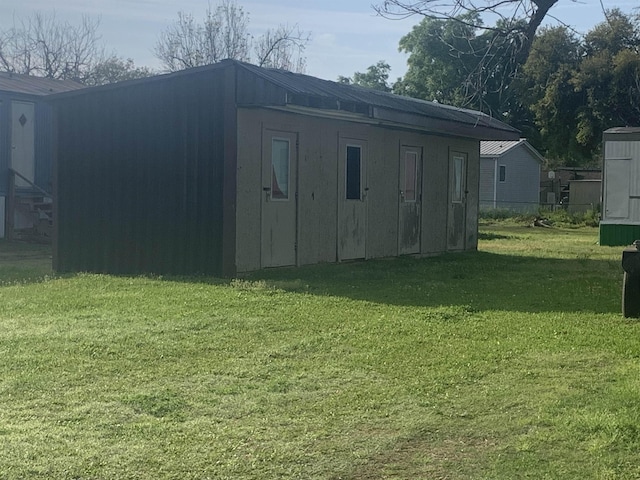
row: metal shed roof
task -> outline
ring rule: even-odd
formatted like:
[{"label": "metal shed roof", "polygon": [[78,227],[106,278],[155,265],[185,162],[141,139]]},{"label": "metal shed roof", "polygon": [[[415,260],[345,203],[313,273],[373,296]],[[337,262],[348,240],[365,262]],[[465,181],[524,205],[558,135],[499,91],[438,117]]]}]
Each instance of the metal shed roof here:
[{"label": "metal shed roof", "polygon": [[468,135],[474,138],[492,138],[518,139],[520,131],[490,116],[478,111],[450,106],[431,101],[427,101],[347,84],[343,84],[314,77],[282,70],[262,68],[241,62],[234,62],[241,68],[254,74],[290,93],[286,100],[287,104],[307,106],[317,106],[321,108],[350,111],[362,114],[378,120],[427,128],[434,127],[433,121],[444,122],[449,125],[461,126],[461,130],[441,128],[439,132],[444,133]]},{"label": "metal shed roof", "polygon": [[500,157],[504,155],[509,151],[521,145],[529,151],[535,159],[536,158],[540,163],[544,162],[544,157],[532,146],[524,139],[515,140],[481,141],[480,146],[480,157]]},{"label": "metal shed roof", "polygon": [[33,95],[45,95],[79,89],[85,87],[83,85],[71,80],[59,80],[20,74],[4,72],[0,72],[0,91]]},{"label": "metal shed roof", "polygon": [[486,140],[518,140],[521,133],[516,129],[479,111],[464,109],[341,83],[277,69],[264,68],[230,59],[211,65],[193,68],[173,73],[84,89],[79,92],[68,92],[55,95],[54,99],[62,99],[71,96],[89,94],[97,90],[101,91],[152,82],[160,82],[190,75],[205,75],[213,70],[233,68],[237,71],[236,88],[236,104],[243,107],[259,107],[284,108],[302,113],[335,115],[352,120],[415,129],[423,131]]}]

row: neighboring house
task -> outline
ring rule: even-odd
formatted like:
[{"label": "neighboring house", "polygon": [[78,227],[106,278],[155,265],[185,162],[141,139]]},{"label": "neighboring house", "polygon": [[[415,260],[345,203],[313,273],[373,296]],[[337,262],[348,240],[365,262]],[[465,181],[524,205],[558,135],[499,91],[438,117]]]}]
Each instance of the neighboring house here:
[{"label": "neighboring house", "polygon": [[629,245],[640,238],[640,127],[618,127],[606,130],[603,134],[603,195],[602,216],[600,224],[600,244],[614,246]]},{"label": "neighboring house", "polygon": [[482,141],[480,145],[480,208],[484,210],[497,209],[503,209],[520,212],[528,212],[537,211],[539,206],[540,190],[540,169],[545,159],[524,139],[507,141]]},{"label": "neighboring house", "polygon": [[266,69],[227,59],[215,65],[53,96],[57,122],[56,233],[54,244],[54,268],[59,271],[141,272],[226,275],[269,267],[301,265],[412,254],[423,255],[477,249],[479,146],[480,139],[518,139],[519,131],[484,114],[278,70]]},{"label": "neighboring house", "polygon": [[37,227],[41,216],[47,217],[51,207],[51,193],[52,187],[51,176],[52,142],[51,107],[43,101],[47,95],[83,87],[75,82],[0,72],[0,238],[19,236],[25,230]]}]

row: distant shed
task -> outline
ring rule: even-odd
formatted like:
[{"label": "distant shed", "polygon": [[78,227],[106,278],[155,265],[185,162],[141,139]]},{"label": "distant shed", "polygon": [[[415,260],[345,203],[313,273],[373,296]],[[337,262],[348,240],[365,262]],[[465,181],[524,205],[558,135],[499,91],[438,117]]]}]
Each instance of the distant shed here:
[{"label": "distant shed", "polygon": [[60,271],[93,271],[119,273],[159,273],[229,275],[268,267],[299,265],[410,254],[423,255],[477,248],[479,145],[480,139],[518,139],[519,131],[482,113],[341,84],[308,76],[227,60],[215,65],[52,97],[56,112],[57,148],[54,268]]},{"label": "distant shed", "polygon": [[629,245],[635,240],[640,238],[640,127],[618,127],[606,130],[603,134],[603,171],[602,218],[600,224],[600,244],[615,246]]}]

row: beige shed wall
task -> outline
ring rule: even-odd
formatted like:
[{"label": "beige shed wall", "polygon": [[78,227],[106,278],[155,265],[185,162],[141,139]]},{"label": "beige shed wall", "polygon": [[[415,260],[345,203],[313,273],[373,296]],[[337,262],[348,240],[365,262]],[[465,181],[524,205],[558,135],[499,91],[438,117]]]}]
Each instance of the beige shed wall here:
[{"label": "beige shed wall", "polygon": [[242,108],[238,112],[238,142],[236,232],[236,262],[238,272],[260,269],[262,180],[261,176],[262,136],[265,129],[298,133],[298,265],[337,261],[337,216],[338,210],[337,187],[339,148],[339,139],[359,140],[366,143],[366,178],[363,185],[367,188],[367,231],[366,258],[388,257],[398,255],[399,161],[401,146],[421,147],[423,152],[421,254],[435,254],[447,251],[448,177],[448,159],[451,151],[468,153],[468,177],[467,228],[466,249],[475,249],[477,245],[478,184],[479,180],[479,141],[429,135],[334,119],[328,119],[271,110]]}]

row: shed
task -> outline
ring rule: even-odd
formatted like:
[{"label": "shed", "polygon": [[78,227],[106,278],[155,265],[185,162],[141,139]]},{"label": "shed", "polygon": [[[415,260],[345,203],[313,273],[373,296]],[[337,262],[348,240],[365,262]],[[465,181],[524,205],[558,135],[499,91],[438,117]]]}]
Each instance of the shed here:
[{"label": "shed", "polygon": [[4,72],[0,72],[0,238],[15,237],[38,226],[41,215],[48,216],[47,207],[50,212],[52,185],[52,138],[51,107],[43,100],[49,94],[81,88],[79,83]]},{"label": "shed", "polygon": [[569,202],[567,208],[568,213],[584,213],[590,210],[599,212],[601,204],[601,193],[602,187],[601,180],[597,179],[589,179],[587,180],[569,180]]},{"label": "shed", "polygon": [[57,149],[54,268],[59,271],[232,275],[268,267],[291,266],[411,254],[423,255],[477,249],[479,149],[480,139],[515,139],[519,131],[480,112],[456,108],[230,60],[209,66],[55,96]]},{"label": "shed", "polygon": [[620,245],[629,245],[635,240],[640,238],[640,127],[617,127],[606,130],[603,134],[603,173],[602,216],[600,224],[600,244],[613,246]]},{"label": "shed", "polygon": [[482,141],[480,145],[480,208],[488,210],[503,209],[519,212],[526,212],[537,211],[539,206],[540,188],[540,170],[544,160],[541,154],[524,139],[507,141]]}]

